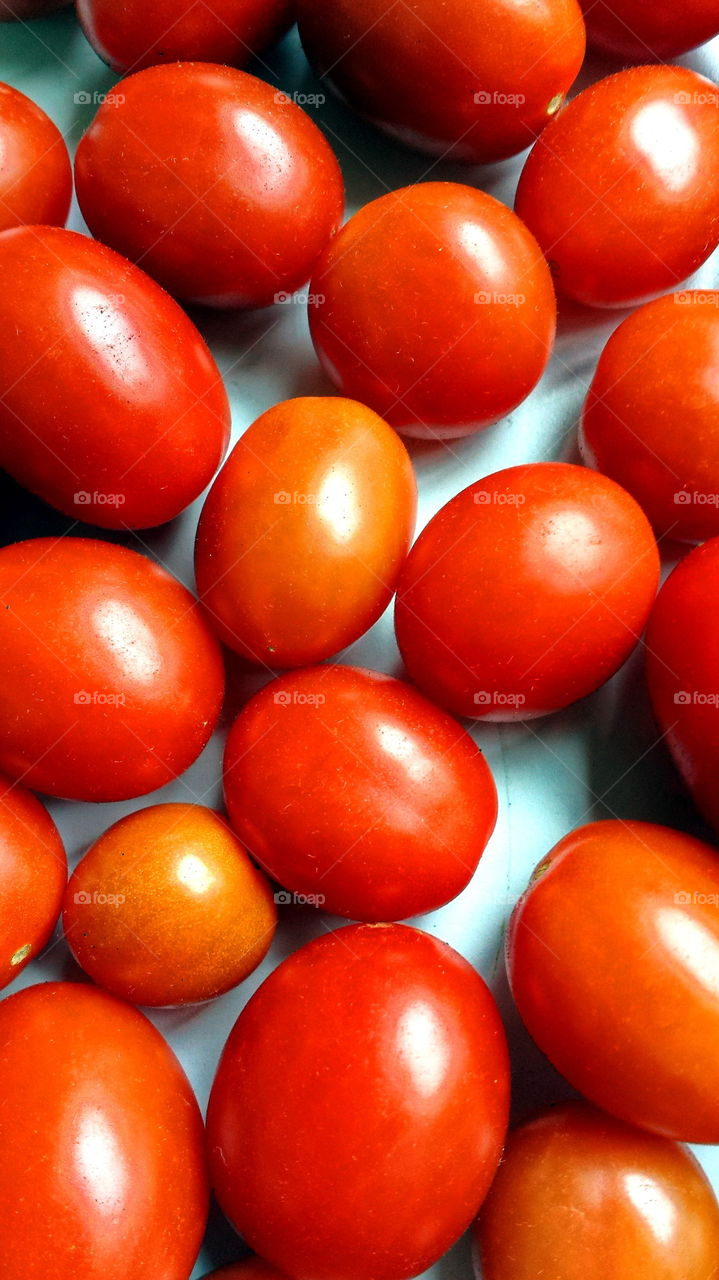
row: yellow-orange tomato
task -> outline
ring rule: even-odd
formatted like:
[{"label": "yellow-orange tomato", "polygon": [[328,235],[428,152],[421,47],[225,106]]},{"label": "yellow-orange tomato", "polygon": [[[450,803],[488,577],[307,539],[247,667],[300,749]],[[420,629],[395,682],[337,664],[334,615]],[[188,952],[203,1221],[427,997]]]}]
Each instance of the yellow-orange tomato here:
[{"label": "yellow-orange tomato", "polygon": [[284,401],[265,413],[247,430],[218,476],[205,503],[198,531],[195,560],[198,592],[222,641],[251,661],[279,669],[321,662],[361,636],[381,615],[391,598],[412,538],[416,512],[416,484],[409,455],[394,431],[370,409],[346,398],[307,398]]},{"label": "yellow-orange tomato", "polygon": [[276,910],[270,886],[221,817],[205,807],[184,803],[154,805],[115,822],[90,848],[70,877],[62,916],[66,938],[77,961],[96,982],[125,999],[148,1006],[179,1005],[207,1000],[232,988],[254,970],[269,949],[276,923]]},{"label": "yellow-orange tomato", "polygon": [[28,791],[0,774],[0,988],[5,987],[48,942],[59,916],[67,878],[67,863],[63,843],[54,822],[41,803]]}]

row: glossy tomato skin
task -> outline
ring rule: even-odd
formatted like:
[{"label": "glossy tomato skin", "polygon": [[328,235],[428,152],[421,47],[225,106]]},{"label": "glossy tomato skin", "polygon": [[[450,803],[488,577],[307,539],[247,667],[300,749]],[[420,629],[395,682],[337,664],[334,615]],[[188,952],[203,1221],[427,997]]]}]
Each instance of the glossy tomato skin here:
[{"label": "glossy tomato skin", "polygon": [[201,1118],[194,1095],[177,1059],[159,1033],[138,1011],[93,987],[70,983],[48,983],[25,989],[0,1003],[0,1089],[4,1101],[0,1117],[0,1232],[3,1244],[2,1274],[9,1280],[76,1280],[81,1274],[85,1280],[187,1280],[198,1251],[206,1221],[208,1195]]},{"label": "glossy tomato skin", "polygon": [[465,1229],[485,1195],[499,1157],[507,1121],[508,1067],[506,1044],[496,1005],[481,978],[457,953],[437,939],[409,927],[357,925],[331,933],[301,948],[275,970],[241,1013],[222,1056],[210,1098],[208,1124],[211,1175],[222,1207],[245,1240],[273,1264],[303,1280],[404,1280],[431,1265]]},{"label": "glossy tomato skin", "polygon": [[654,712],[677,767],[699,808],[715,830],[719,831],[719,671],[719,538],[714,538],[692,551],[674,570],[660,591],[647,628],[647,677]]},{"label": "glossy tomato skin", "polygon": [[224,455],[229,440],[230,408],[218,368],[198,331],[178,305],[145,274],[107,248],[74,232],[51,228],[21,228],[0,236],[0,270],[4,284],[0,297],[0,393],[0,464],[19,482],[67,515],[108,528],[138,528],[158,525],[178,515],[209,483]]},{"label": "glossy tomato skin", "polygon": [[650,5],[643,0],[580,0],[585,16],[588,41],[598,50],[629,61],[646,62],[650,59],[670,60],[709,40],[719,32],[719,16],[715,0],[690,0],[679,6],[672,0],[658,0]]},{"label": "glossy tomato skin", "polygon": [[124,79],[100,109],[78,148],[75,167],[76,188],[82,212],[93,234],[132,260],[141,260],[143,268],[175,297],[217,307],[261,307],[284,298],[308,280],[316,261],[342,219],[344,192],[339,164],[321,132],[305,112],[271,85],[236,69],[198,62],[155,66]]},{"label": "glossy tomato skin", "polygon": [[381,0],[298,0],[298,20],[303,46],[317,74],[325,75],[350,106],[400,140],[429,153],[473,163],[501,160],[528,147],[557,109],[581,67],[585,46],[584,22],[577,0],[545,0],[531,7],[516,0],[452,0],[439,6],[432,0],[415,0],[392,8]]},{"label": "glossy tomato skin", "polygon": [[21,224],[46,223],[64,226],[68,216],[72,194],[72,170],[66,145],[58,128],[40,107],[23,93],[7,84],[0,83],[0,144],[2,159],[0,174],[0,232]]},{"label": "glossy tomato skin", "polygon": [[168,0],[160,0],[149,7],[136,0],[79,0],[77,11],[85,35],[101,58],[117,72],[126,73],[160,63],[195,61],[244,65],[254,53],[260,52],[285,32],[293,20],[293,0],[216,0],[191,7],[184,12]]},{"label": "glossy tomato skin", "polygon": [[245,432],[216,480],[205,503],[198,530],[195,559],[198,593],[221,640],[252,662],[285,669],[322,661],[362,636],[388,606],[413,535],[416,513],[416,483],[410,457],[394,431],[369,408],[344,399],[307,397],[284,402],[267,411]]},{"label": "glossy tomato skin", "polygon": [[580,443],[585,460],[620,483],[639,501],[657,532],[680,540],[699,541],[719,535],[719,438],[714,427],[719,417],[719,385],[713,375],[719,349],[719,292],[684,291],[650,302],[627,318],[612,335],[600,358],[584,407],[580,430]]},{"label": "glossy tomato skin", "polygon": [[497,794],[492,775],[481,753],[464,729],[407,684],[368,670],[339,666],[321,666],[272,680],[241,712],[230,733],[225,754],[225,797],[232,824],[257,860],[283,886],[338,915],[371,922],[401,919],[438,908],[467,887],[497,821]]},{"label": "glossy tomato skin", "polygon": [[88,538],[44,538],[19,543],[0,549],[0,638],[4,675],[0,692],[0,769],[40,791],[70,799],[101,801],[128,799],[149,792],[180,775],[204,748],[217,722],[225,686],[221,652],[192,595],[164,569],[131,550]]},{"label": "glossy tomato skin", "polygon": [[677,66],[644,66],[619,72],[585,89],[548,126],[531,151],[520,178],[514,207],[550,259],[557,291],[591,307],[615,307],[633,304],[676,286],[707,259],[719,241],[719,116],[716,86],[695,72]]},{"label": "glossy tomato skin", "polygon": [[491,720],[529,719],[564,707],[595,690],[620,668],[638,641],[650,611],[658,583],[659,557],[651,528],[635,500],[611,480],[580,467],[561,463],[538,463],[506,469],[474,483],[446,504],[422,532],[405,564],[398,587],[395,618],[397,639],[409,674],[426,694],[455,714]]},{"label": "glossy tomato skin", "polygon": [[618,1117],[659,1134],[685,1141],[716,1142],[719,1138],[719,1100],[712,1080],[719,1026],[719,999],[712,968],[719,943],[719,854],[713,847],[681,833],[648,823],[610,820],[582,826],[559,842],[539,867],[513,914],[508,939],[509,976],[516,1004],[530,1034],[549,1059],[584,1096]]},{"label": "glossy tomato skin", "polygon": [[55,824],[43,805],[26,789],[0,774],[0,989],[15,979],[26,965],[41,952],[49,940],[59,916],[67,879],[67,860],[62,840]]},{"label": "glossy tomato skin", "polygon": [[208,1000],[234,987],[255,969],[269,949],[277,920],[271,887],[219,815],[200,805],[171,802],[142,809],[119,820],[97,839],[74,870],[64,898],[63,930],[74,957],[93,980],[124,1000],[147,1006],[183,1005]]},{"label": "glossy tomato skin", "polygon": [[554,1280],[631,1280],[641,1277],[663,1280],[716,1279],[719,1269],[719,1205],[700,1164],[685,1147],[627,1125],[582,1102],[571,1102],[549,1109],[511,1133],[500,1168],[482,1210],[474,1234],[482,1280],[535,1280],[544,1274]]},{"label": "glossy tomato skin", "polygon": [[329,245],[312,279],[309,314],[311,334],[320,361],[341,392],[368,405],[399,430],[413,436],[438,437],[462,436],[497,420],[525,399],[542,375],[552,350],[556,321],[556,305],[549,271],[535,242],[511,211],[485,193],[456,183],[424,183],[382,196],[356,213]]}]

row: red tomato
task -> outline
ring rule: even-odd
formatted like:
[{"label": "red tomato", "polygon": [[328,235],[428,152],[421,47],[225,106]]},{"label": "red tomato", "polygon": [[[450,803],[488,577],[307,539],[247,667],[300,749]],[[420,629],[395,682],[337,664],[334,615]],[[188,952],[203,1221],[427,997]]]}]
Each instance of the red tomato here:
[{"label": "red tomato", "polygon": [[50,939],[59,915],[67,878],[67,862],[63,843],[53,820],[38,800],[21,786],[0,775],[0,987],[4,987],[17,976],[28,963],[40,953]]},{"label": "red tomato", "polygon": [[225,797],[231,821],[252,854],[281,885],[333,913],[365,921],[392,921],[434,909],[455,897],[470,881],[497,820],[497,797],[492,775],[479,749],[461,727],[408,685],[378,673],[342,666],[321,666],[273,680],[243,708],[230,733],[225,756]]},{"label": "red tomato", "polygon": [[1,1273],[8,1280],[141,1280],[187,1280],[199,1248],[206,1219],[207,1197],[201,1117],[189,1083],[171,1049],[142,1014],[96,988],[69,983],[49,983],[25,989],[0,1003],[0,1205]]},{"label": "red tomato", "polygon": [[147,807],[116,822],[92,845],[72,874],[65,897],[62,926],[75,959],[94,981],[128,1001],[149,1006],[179,1005],[211,999],[235,986],[257,967],[270,947],[277,919],[271,888],[219,815],[199,805],[170,803]]},{"label": "red tomato", "polygon": [[395,427],[415,436],[445,437],[465,435],[502,417],[528,396],[545,369],[555,337],[556,307],[550,275],[535,241],[511,211],[486,193],[453,183],[425,183],[385,195],[360,209],[335,238],[319,263],[311,285],[309,319],[314,345],[326,372],[344,394],[368,404]]},{"label": "red tomato", "polygon": [[702,1168],[686,1148],[618,1121],[583,1103],[571,1102],[546,1111],[511,1134],[503,1160],[475,1229],[482,1280],[621,1280],[715,1280],[719,1273],[719,1206]]},{"label": "red tomato", "polygon": [[520,178],[515,207],[550,260],[558,291],[589,306],[626,306],[673,287],[705,262],[719,241],[719,88],[689,69],[672,66],[647,66],[624,71],[602,80],[582,92],[550,124],[534,146]]},{"label": "red tomato", "polygon": [[141,265],[173,294],[187,300],[220,307],[260,307],[284,298],[307,280],[320,253],[342,220],[343,184],[338,162],[320,131],[305,112],[269,84],[235,69],[200,63],[155,66],[121,81],[100,109],[77,150],[75,172],[78,201],[92,233]]},{"label": "red tomato", "polygon": [[636,502],[611,480],[580,467],[559,463],[540,463],[510,468],[475,482],[446,504],[422,532],[401,573],[396,606],[396,635],[408,672],[427,694],[456,714],[492,720],[527,719],[562,708],[596,690],[625,662],[643,631],[657,588],[660,561],[651,528]]},{"label": "red tomato", "polygon": [[31,19],[45,16],[67,6],[71,0],[0,0],[0,22],[5,22],[17,20],[25,21]]},{"label": "red tomato", "polygon": [[626,60],[645,62],[651,58],[663,61],[671,60],[710,39],[719,32],[719,11],[716,0],[686,0],[680,5],[674,0],[605,0],[580,0],[585,16],[588,39],[593,46],[602,51]]},{"label": "red tomato", "polygon": [[203,749],[217,722],[223,695],[223,670],[220,650],[190,593],[158,565],[125,548],[90,539],[44,538],[14,544],[0,549],[0,650],[3,656],[3,679],[0,685],[0,769],[49,794],[84,800],[121,800],[144,794],[180,775]]},{"label": "red tomato", "polygon": [[715,538],[696,549],[679,564],[660,591],[647,628],[647,674],[654,711],[678,769],[707,820],[719,831],[719,620],[719,538]]},{"label": "red tomato", "polygon": [[293,20],[293,0],[210,0],[184,8],[169,0],[156,0],[149,6],[138,0],[78,0],[77,11],[84,33],[98,54],[117,72],[135,71],[159,63],[193,61],[227,63],[243,65],[286,31]]},{"label": "red tomato", "polygon": [[614,333],[602,354],[585,404],[580,432],[580,442],[585,459],[624,486],[640,503],[659,534],[697,542],[719,534],[719,435],[715,429],[719,416],[719,382],[715,375],[719,346],[719,292],[690,291],[671,295],[651,302],[625,320]]},{"label": "red tomato", "polygon": [[0,82],[0,232],[25,223],[44,223],[64,225],[68,216],[72,194],[72,168],[64,139],[54,123],[33,100],[9,85]]},{"label": "red tomato", "polygon": [[434,1263],[470,1223],[485,1194],[499,1158],[507,1120],[508,1058],[500,1017],[486,985],[465,960],[439,940],[406,926],[358,926],[328,934],[295,952],[272,973],[239,1016],[223,1054],[209,1101],[208,1122],[211,1173],[222,1208],[251,1247],[299,1280],[404,1280]]},{"label": "red tomato", "polygon": [[370,410],[357,403],[337,398],[302,398],[283,402],[262,415],[244,434],[214,484],[204,506],[198,530],[195,558],[198,592],[222,641],[251,661],[276,667],[293,667],[324,660],[363,635],[388,606],[413,535],[416,512],[416,483],[409,455],[395,433]]},{"label": "red tomato", "polygon": [[298,0],[298,20],[304,48],[316,72],[328,76],[331,84],[352,107],[400,140],[430,153],[476,163],[505,158],[528,147],[558,107],[582,66],[586,32],[577,0],[544,0],[530,5],[521,0],[442,0],[415,0],[391,6],[384,0]]},{"label": "red tomato", "polygon": [[229,440],[230,410],[219,370],[197,330],[178,305],[141,272],[108,249],[77,233],[51,228],[21,228],[0,236],[0,333],[0,464],[19,482],[68,515],[109,528],[148,527],[175,518],[206,487],[221,462]]},{"label": "red tomato", "polygon": [[528,1031],[557,1068],[586,1097],[622,1119],[670,1137],[697,1142],[719,1142],[719,1097],[715,1085],[716,1048],[719,1028],[719,854],[712,847],[676,831],[646,823],[611,820],[584,825],[564,838],[539,866],[513,915],[508,940],[508,964],[513,995]]}]

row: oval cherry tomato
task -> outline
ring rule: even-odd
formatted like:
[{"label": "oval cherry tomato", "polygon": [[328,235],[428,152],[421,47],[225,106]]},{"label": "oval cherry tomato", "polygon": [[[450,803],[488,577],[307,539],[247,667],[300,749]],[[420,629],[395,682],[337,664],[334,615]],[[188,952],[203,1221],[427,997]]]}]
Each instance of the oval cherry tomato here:
[{"label": "oval cherry tomato", "polygon": [[538,463],[506,469],[474,483],[446,504],[422,532],[401,573],[396,602],[396,635],[408,672],[427,694],[456,714],[492,720],[526,719],[560,709],[594,691],[619,669],[639,641],[658,585],[659,557],[651,528],[635,500],[608,478],[567,463]]},{"label": "oval cherry tomato", "polygon": [[336,914],[366,921],[394,920],[433,910],[455,897],[470,881],[497,820],[497,797],[492,775],[479,749],[459,725],[409,686],[379,673],[341,666],[321,666],[273,680],[243,708],[230,733],[225,754],[225,797],[232,824],[255,858],[283,886]]},{"label": "oval cherry tomato", "polygon": [[673,0],[654,0],[650,5],[644,0],[580,0],[585,16],[588,39],[593,46],[602,51],[626,60],[645,62],[652,58],[662,61],[670,60],[696,47],[719,33],[719,11],[715,0],[688,0],[680,6]]},{"label": "oval cherry tomato", "polygon": [[549,124],[529,155],[518,185],[515,207],[549,258],[559,292],[590,306],[625,306],[671,288],[691,274],[707,259],[719,241],[719,88],[689,69],[671,66],[647,66],[620,72],[585,89]]},{"label": "oval cherry tomato", "polygon": [[502,159],[527,148],[557,109],[581,68],[585,46],[585,28],[577,0],[544,0],[533,6],[518,0],[447,0],[439,7],[434,0],[414,0],[391,7],[383,0],[298,0],[298,19],[303,46],[317,74],[325,75],[350,106],[400,140],[430,153],[476,163]]},{"label": "oval cherry tomato", "polygon": [[90,539],[44,538],[19,543],[0,549],[0,647],[3,657],[3,679],[0,685],[0,769],[41,791],[71,799],[118,800],[145,794],[178,776],[192,763],[208,741],[218,719],[224,688],[222,657],[215,640],[191,594],[158,565],[125,548]]},{"label": "oval cherry tomato", "polygon": [[414,436],[460,436],[494,422],[526,398],[545,370],[555,336],[556,306],[549,271],[533,238],[511,211],[486,193],[453,183],[426,183],[384,195],[357,212],[329,245],[318,266],[311,285],[309,319],[314,346],[327,373],[343,393],[369,405],[394,426]]},{"label": "oval cherry tomato", "polygon": [[45,16],[67,6],[71,0],[0,0],[0,22],[5,22],[18,20],[22,21]]},{"label": "oval cherry tomato", "polygon": [[67,861],[64,846],[54,822],[41,803],[21,786],[0,775],[0,987],[6,987],[45,946],[51,936],[59,916],[67,879]]},{"label": "oval cherry tomato", "polygon": [[650,302],[625,320],[614,333],[602,353],[584,408],[580,432],[581,449],[589,462],[624,486],[640,503],[659,534],[697,542],[719,534],[719,437],[714,427],[719,418],[719,381],[715,376],[719,339],[719,292],[686,291]]},{"label": "oval cherry tomato", "polygon": [[234,987],[255,969],[269,949],[277,920],[271,888],[219,815],[196,804],[172,803],[148,807],[118,820],[92,845],[72,874],[65,897],[63,924],[67,941],[79,965],[99,984],[128,1001],[149,1006],[179,1005],[208,1000]]},{"label": "oval cherry tomato", "polygon": [[620,1118],[669,1137],[698,1142],[719,1142],[719,1096],[713,1082],[719,1019],[719,853],[705,843],[670,829],[646,823],[611,820],[586,825],[567,835],[541,863],[513,915],[508,940],[509,975],[515,1002],[531,1036],[562,1074],[589,1099]]},{"label": "oval cherry tomato", "polygon": [[74,232],[50,228],[21,228],[0,236],[0,332],[0,464],[20,483],[68,515],[109,528],[148,527],[174,518],[206,487],[221,462],[229,440],[230,410],[220,373],[200,334],[178,305],[150,279],[112,251]]},{"label": "oval cherry tomato", "polygon": [[715,1279],[719,1265],[719,1205],[703,1171],[688,1149],[623,1123],[583,1103],[571,1102],[546,1111],[511,1134],[501,1165],[474,1231],[484,1280],[608,1280],[639,1280]]},{"label": "oval cherry tomato", "polygon": [[191,61],[226,63],[242,66],[285,32],[293,20],[293,0],[211,0],[182,9],[170,0],[157,0],[149,7],[138,0],[78,0],[77,11],[84,33],[100,57],[118,72],[135,71],[155,64]]},{"label": "oval cherry tomato", "polygon": [[649,622],[646,641],[648,683],[655,714],[678,769],[707,820],[719,831],[719,609],[719,538],[715,538],[694,550],[678,565],[660,591]]},{"label": "oval cherry tomato", "polygon": [[141,265],[173,294],[187,300],[220,307],[260,307],[282,299],[308,280],[317,258],[340,223],[343,209],[343,184],[338,162],[318,128],[304,111],[270,85],[240,71],[200,62],[151,67],[121,82],[100,109],[77,150],[75,171],[78,199],[91,233]]},{"label": "oval cherry tomato", "polygon": [[61,133],[53,122],[37,104],[24,94],[7,84],[0,83],[0,232],[17,225],[42,223],[64,225],[68,216],[72,194],[72,170],[68,151]]},{"label": "oval cherry tomato", "polygon": [[508,1068],[506,1044],[496,1005],[479,975],[455,952],[439,940],[406,926],[356,926],[333,932],[299,949],[272,973],[239,1016],[220,1061],[209,1104],[208,1126],[211,1172],[221,1206],[251,1247],[299,1280],[404,1280],[431,1265],[465,1229],[484,1197],[499,1158],[507,1120]]},{"label": "oval cherry tomato", "polygon": [[136,1280],[141,1276],[187,1280],[201,1242],[207,1211],[207,1190],[201,1117],[192,1090],[174,1054],[149,1021],[137,1011],[96,988],[70,983],[49,983],[25,989],[0,1003],[0,1231],[3,1275],[9,1280],[79,1280]]},{"label": "oval cherry tomato", "polygon": [[198,530],[195,557],[198,592],[222,641],[251,661],[282,668],[322,661],[362,636],[388,606],[413,535],[416,511],[416,483],[409,455],[392,428],[361,404],[337,398],[302,398],[284,402],[267,411],[245,432],[216,480],[205,503]]}]

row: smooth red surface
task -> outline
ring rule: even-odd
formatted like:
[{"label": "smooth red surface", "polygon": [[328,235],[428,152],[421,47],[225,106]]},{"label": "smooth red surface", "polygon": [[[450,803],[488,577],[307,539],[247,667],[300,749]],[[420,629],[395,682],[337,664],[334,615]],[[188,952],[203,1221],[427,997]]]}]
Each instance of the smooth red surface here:
[{"label": "smooth red surface", "polygon": [[260,307],[281,299],[307,281],[319,256],[342,219],[344,195],[340,166],[321,132],[306,113],[275,87],[236,69],[198,62],[151,67],[119,83],[99,110],[78,148],[75,166],[76,189],[82,212],[93,234],[134,261],[180,299],[222,307]]},{"label": "smooth red surface", "polygon": [[343,666],[320,666],[278,678],[256,695],[241,712],[230,732],[225,755],[225,797],[232,824],[256,860],[289,891],[308,896],[326,911],[361,920],[385,922],[436,909],[457,895],[469,883],[496,822],[497,796],[493,778],[482,754],[462,727],[405,683],[374,672]]},{"label": "smooth red surface", "polygon": [[23,93],[7,84],[0,83],[0,232],[21,224],[34,223],[65,224],[69,211],[72,194],[72,170],[69,155],[63,137],[54,123],[38,105]]},{"label": "smooth red surface", "polygon": [[707,259],[719,241],[719,87],[691,70],[673,66],[645,66],[620,72],[588,87],[551,122],[532,150],[521,175],[514,208],[535,236],[550,262],[558,291],[582,303],[600,307],[626,306],[676,286]]},{"label": "smooth red surface", "polygon": [[32,959],[40,953],[50,939],[59,915],[67,878],[67,860],[62,840],[54,822],[41,803],[26,789],[0,774],[0,989],[12,981]]},{"label": "smooth red surface", "polygon": [[170,0],[155,0],[150,7],[141,0],[78,0],[77,11],[84,33],[99,55],[116,71],[124,73],[160,63],[187,61],[199,61],[244,65],[254,53],[261,52],[288,29],[294,17],[292,0],[205,0],[186,9]]},{"label": "smooth red surface", "polygon": [[479,975],[445,943],[409,927],[359,925],[333,932],[299,949],[273,972],[239,1016],[223,1054],[210,1098],[208,1125],[211,1176],[222,1207],[252,1248],[299,1280],[403,1280],[422,1271],[439,1258],[468,1225],[482,1201],[499,1159],[507,1121],[508,1063],[505,1038],[495,1003]]},{"label": "smooth red surface", "polygon": [[601,686],[627,659],[643,631],[658,585],[659,557],[650,526],[636,502],[612,480],[580,467],[561,463],[539,463],[505,469],[472,484],[443,507],[420,535],[403,569],[398,588],[395,619],[397,639],[410,677],[433,699],[456,714],[492,720],[526,719],[563,708]]},{"label": "smooth red surface", "polygon": [[647,675],[654,712],[677,767],[704,816],[719,831],[719,539],[715,538],[694,550],[678,565],[660,591],[647,628]]},{"label": "smooth red surface", "polygon": [[579,0],[584,11],[589,43],[597,49],[625,60],[647,62],[654,58],[661,61],[671,60],[710,39],[719,32],[719,11],[715,0],[686,0],[681,5],[674,0],[608,0]]},{"label": "smooth red surface", "polygon": [[21,483],[66,514],[108,528],[138,528],[158,525],[176,516],[205,489],[222,460],[229,440],[230,410],[221,375],[200,334],[179,306],[142,272],[110,250],[77,233],[53,228],[22,228],[0,237],[0,333],[0,465]]},{"label": "smooth red surface", "polygon": [[577,0],[540,0],[530,5],[521,0],[418,0],[392,5],[383,0],[298,0],[298,22],[304,48],[316,72],[326,76],[348,104],[400,140],[431,153],[476,163],[505,158],[530,145],[560,104],[582,65],[586,32]]},{"label": "smooth red surface", "polygon": [[198,756],[215,728],[223,696],[224,674],[220,650],[192,595],[160,566],[133,551],[94,539],[33,539],[0,549],[0,645],[4,674],[0,689],[0,768],[37,790],[71,799],[122,800],[144,794],[180,775]]},{"label": "smooth red surface", "polygon": [[414,533],[417,496],[416,482],[409,455],[394,431],[372,411],[359,403],[332,397],[289,399],[266,412],[245,432],[215,482],[204,505],[198,529],[195,558],[198,593],[221,640],[251,661],[276,668],[300,666],[326,659],[363,635],[388,606]]},{"label": "smooth red surface", "polygon": [[270,948],[277,918],[272,890],[220,815],[198,804],[172,803],[146,807],[119,820],[96,840],[73,871],[64,899],[63,924],[66,939],[78,963],[96,982],[127,1001],[148,1006],[180,1005],[208,1000],[234,987],[254,970]]},{"label": "smooth red surface", "polygon": [[542,375],[550,355],[555,334],[556,306],[550,273],[533,238],[511,210],[483,192],[459,184],[442,182],[408,187],[372,201],[352,217],[328,247],[311,281],[309,317],[313,342],[323,366],[342,393],[366,403],[398,429],[417,436],[444,437],[465,435],[498,419],[524,400]]},{"label": "smooth red surface", "polygon": [[508,965],[512,990],[519,1012],[536,1043],[573,1086],[593,1102],[621,1118],[668,1137],[695,1142],[719,1142],[719,1098],[714,1082],[719,1016],[719,852],[707,844],[667,828],[641,822],[610,820],[582,826],[559,842],[539,867],[513,914],[508,939]]},{"label": "smooth red surface", "polygon": [[584,1103],[570,1102],[545,1111],[510,1135],[502,1163],[474,1231],[482,1268],[480,1280],[608,1280],[694,1280],[715,1280],[719,1273],[719,1206],[706,1175],[688,1149],[618,1121]]},{"label": "smooth red surface", "polygon": [[161,1036],[140,1013],[94,987],[58,982],[28,988],[0,1003],[0,1202],[1,1274],[9,1280],[109,1280],[187,1280],[200,1246],[207,1213],[207,1187],[201,1118],[194,1095],[177,1059]]},{"label": "smooth red surface", "polygon": [[602,353],[584,408],[580,430],[580,442],[585,458],[632,493],[650,518],[657,533],[681,540],[701,541],[719,534],[719,436],[715,428],[719,417],[719,292],[685,291],[650,302],[619,325]]}]

